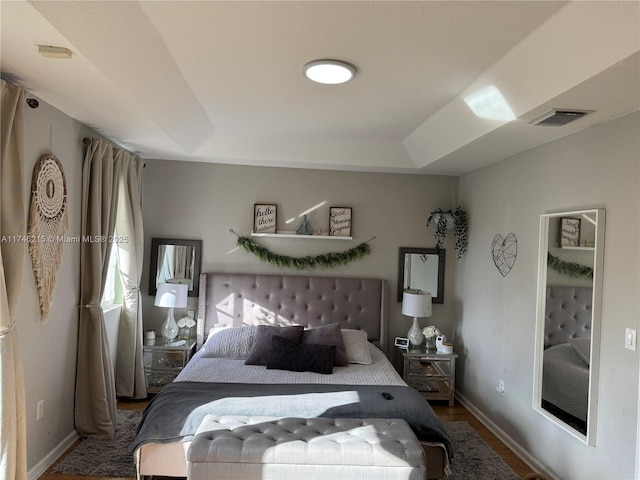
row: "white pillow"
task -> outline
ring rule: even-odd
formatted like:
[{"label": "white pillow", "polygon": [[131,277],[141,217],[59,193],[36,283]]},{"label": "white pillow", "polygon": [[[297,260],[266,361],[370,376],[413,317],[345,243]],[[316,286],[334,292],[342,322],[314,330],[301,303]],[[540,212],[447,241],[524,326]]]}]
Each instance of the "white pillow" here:
[{"label": "white pillow", "polygon": [[369,349],[369,345],[366,331],[360,330],[344,329],[341,331],[345,347],[346,353],[349,363],[360,364],[365,364],[367,365],[373,363]]},{"label": "white pillow", "polygon": [[568,341],[573,347],[576,353],[585,363],[588,367],[590,364],[590,351],[591,337],[577,337],[575,338],[570,338]]},{"label": "white pillow", "polygon": [[239,327],[215,327],[211,329],[207,340],[201,349],[201,357],[222,357],[236,359],[247,359],[252,348],[257,326],[241,326]]}]

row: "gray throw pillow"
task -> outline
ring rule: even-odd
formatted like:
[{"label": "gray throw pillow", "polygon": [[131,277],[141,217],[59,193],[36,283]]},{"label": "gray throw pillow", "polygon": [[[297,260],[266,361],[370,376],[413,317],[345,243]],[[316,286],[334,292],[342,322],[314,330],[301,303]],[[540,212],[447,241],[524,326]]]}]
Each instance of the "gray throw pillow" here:
[{"label": "gray throw pillow", "polygon": [[253,345],[245,364],[248,365],[266,365],[268,357],[272,347],[272,340],[273,334],[291,340],[300,341],[304,327],[302,326],[281,326],[258,325],[255,333]]},{"label": "gray throw pillow", "polygon": [[313,328],[304,331],[302,335],[302,343],[307,344],[332,345],[336,346],[335,353],[334,365],[339,366],[345,366],[349,364],[345,346],[339,322],[327,325]]},{"label": "gray throw pillow", "polygon": [[257,326],[241,326],[237,327],[230,327],[224,328],[214,327],[210,332],[207,340],[201,349],[201,357],[222,357],[234,359],[247,359],[252,348],[255,334]]}]

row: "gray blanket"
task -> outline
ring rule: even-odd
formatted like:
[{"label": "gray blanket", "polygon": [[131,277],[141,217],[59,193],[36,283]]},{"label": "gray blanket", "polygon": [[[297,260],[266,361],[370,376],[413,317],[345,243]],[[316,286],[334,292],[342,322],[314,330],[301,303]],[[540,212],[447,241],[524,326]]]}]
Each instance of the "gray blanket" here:
[{"label": "gray blanket", "polygon": [[442,424],[422,395],[412,388],[403,386],[286,384],[255,384],[175,382],[166,386],[150,403],[144,412],[133,446],[134,450],[146,443],[165,443],[191,440],[206,414],[313,418],[317,417],[340,418],[400,418],[406,420],[420,441],[444,443],[451,460],[452,456],[451,443]]}]

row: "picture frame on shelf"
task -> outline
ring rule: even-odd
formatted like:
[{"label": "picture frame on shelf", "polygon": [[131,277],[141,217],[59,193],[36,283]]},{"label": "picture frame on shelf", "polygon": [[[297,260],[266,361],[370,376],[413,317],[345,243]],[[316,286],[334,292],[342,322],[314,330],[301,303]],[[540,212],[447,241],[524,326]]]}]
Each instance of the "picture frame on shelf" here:
[{"label": "picture frame on shelf", "polygon": [[254,233],[265,233],[276,234],[277,206],[273,204],[254,204],[254,224],[253,229]]},{"label": "picture frame on shelf", "polygon": [[352,208],[348,207],[330,207],[329,216],[329,236],[343,236],[352,237]]},{"label": "picture frame on shelf", "polygon": [[580,245],[580,240],[581,220],[577,218],[561,217],[560,234],[560,247],[575,247]]}]

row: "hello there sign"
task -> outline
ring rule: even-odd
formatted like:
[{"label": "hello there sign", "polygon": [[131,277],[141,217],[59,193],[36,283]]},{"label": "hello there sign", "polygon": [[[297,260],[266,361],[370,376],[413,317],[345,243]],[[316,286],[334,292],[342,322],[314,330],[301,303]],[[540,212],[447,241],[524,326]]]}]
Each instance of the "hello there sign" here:
[{"label": "hello there sign", "polygon": [[254,233],[276,233],[276,219],[277,209],[276,205],[266,204],[254,204]]}]

